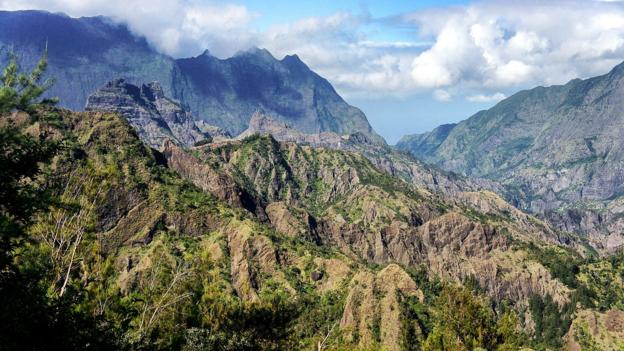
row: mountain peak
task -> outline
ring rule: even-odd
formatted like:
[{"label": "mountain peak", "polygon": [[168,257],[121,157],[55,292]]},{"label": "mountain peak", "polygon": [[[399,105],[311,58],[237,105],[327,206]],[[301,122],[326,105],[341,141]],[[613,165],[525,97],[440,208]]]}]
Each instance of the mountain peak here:
[{"label": "mountain peak", "polygon": [[213,56],[210,51],[209,49],[205,49],[198,57],[211,57]]},{"label": "mountain peak", "polygon": [[260,59],[271,61],[276,61],[275,57],[266,49],[264,48],[259,48],[254,46],[246,50],[238,52],[235,56],[235,57],[239,57],[248,56],[262,58]]}]

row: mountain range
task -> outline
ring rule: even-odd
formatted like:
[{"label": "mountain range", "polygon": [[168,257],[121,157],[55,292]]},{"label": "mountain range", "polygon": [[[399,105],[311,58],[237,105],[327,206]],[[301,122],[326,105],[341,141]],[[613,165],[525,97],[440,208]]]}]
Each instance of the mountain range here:
[{"label": "mountain range", "polygon": [[48,74],[56,81],[47,94],[59,98],[62,106],[75,110],[84,109],[88,96],[108,82],[121,77],[136,85],[158,81],[166,95],[179,101],[197,118],[224,129],[235,136],[246,128],[253,112],[260,110],[273,118],[287,122],[305,132],[333,131],[342,134],[361,132],[377,142],[384,143],[383,139],[373,131],[364,114],[358,109],[348,104],[338,95],[329,82],[312,71],[294,54],[277,61],[267,50],[254,48],[226,59],[215,58],[207,51],[197,57],[176,59],[158,52],[150,46],[144,38],[135,36],[125,25],[115,23],[106,17],[92,17],[72,18],[64,15],[38,11],[0,12],[0,63],[6,64],[10,54],[16,55],[24,68],[32,68],[47,47],[48,55]]},{"label": "mountain range", "polygon": [[624,122],[624,64],[620,64],[604,75],[583,80],[575,79],[564,85],[541,87],[519,92],[500,102],[491,109],[479,112],[461,123],[441,126],[429,133],[406,136],[399,141],[397,148],[411,152],[414,156],[447,170],[472,177],[480,177],[496,181],[504,185],[506,198],[520,208],[543,216],[563,230],[597,236],[606,235],[605,244],[610,247],[618,247],[624,243],[624,206],[624,181],[624,132],[621,127]]},{"label": "mountain range", "polygon": [[[521,92],[458,124],[441,126],[430,133],[404,137],[395,149],[373,131],[362,112],[344,102],[327,81],[310,70],[295,54],[277,61],[267,50],[253,49],[223,60],[208,54],[178,60],[156,52],[146,41],[105,17],[76,18],[36,11],[0,12],[0,49],[17,55],[24,68],[34,67],[47,43],[48,76],[56,81],[46,94],[59,97],[61,108],[37,101],[27,104],[0,98],[0,141],[8,164],[40,144],[61,147],[23,167],[13,166],[0,180],[29,196],[26,185],[42,191],[37,210],[26,220],[12,222],[10,202],[0,204],[1,229],[23,226],[25,240],[16,240],[17,249],[1,256],[13,259],[0,276],[1,349],[298,350],[620,350],[624,344],[624,254],[618,250],[621,153],[620,129],[622,76],[620,65],[605,76]],[[12,182],[24,169],[31,173]]]}]

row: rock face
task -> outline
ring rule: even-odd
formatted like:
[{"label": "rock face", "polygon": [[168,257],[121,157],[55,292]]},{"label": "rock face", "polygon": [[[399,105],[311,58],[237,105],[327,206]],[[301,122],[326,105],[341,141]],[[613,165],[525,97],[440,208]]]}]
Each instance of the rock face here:
[{"label": "rock face", "polygon": [[[354,335],[358,335],[358,342],[360,346],[365,347],[376,341],[386,350],[396,351],[401,350],[401,330],[400,326],[402,321],[401,299],[412,295],[422,302],[424,298],[422,293],[408,274],[397,265],[391,264],[376,274],[369,272],[361,272],[354,276],[349,286],[349,292],[340,324],[341,329],[348,331],[347,338],[352,340]],[[413,320],[406,323],[415,323]]]},{"label": "rock face", "polygon": [[[507,188],[507,197],[522,208],[548,217],[562,229],[587,233],[622,234],[624,227],[622,220],[624,181],[624,131],[621,127],[624,122],[624,63],[605,75],[584,80],[575,79],[562,86],[542,87],[520,92],[502,101],[489,110],[480,112],[459,124],[442,126],[430,133],[405,137],[396,145],[400,149],[409,151],[419,158],[448,170],[471,176],[487,178],[502,182]],[[609,238],[610,246],[622,243],[621,239]]]},{"label": "rock face", "polygon": [[265,50],[253,49],[224,60],[218,59],[207,52],[195,58],[175,59],[157,52],[142,38],[135,37],[125,25],[119,25],[105,17],[88,17],[76,18],[39,11],[0,11],[0,65],[8,60],[7,51],[15,52],[24,67],[32,67],[41,56],[47,42],[49,62],[48,74],[56,80],[48,95],[59,97],[62,106],[77,110],[83,109],[88,96],[109,81],[121,77],[137,85],[159,80],[166,95],[178,100],[196,116],[235,135],[246,129],[253,112],[260,109],[275,119],[287,122],[295,128],[308,133],[331,131],[341,134],[362,133],[380,143],[384,143],[383,139],[373,131],[362,111],[348,104],[338,95],[329,82],[312,71],[295,55],[278,60]]},{"label": "rock face", "polygon": [[196,125],[193,116],[182,108],[179,103],[166,97],[159,83],[154,82],[138,87],[127,82],[123,79],[117,79],[108,83],[88,98],[86,107],[86,111],[104,111],[117,113],[126,118],[135,129],[141,139],[154,148],[160,149],[166,140],[170,139],[186,147],[190,147],[200,141],[210,138],[210,134],[202,132]]},{"label": "rock face", "polygon": [[174,96],[190,106],[191,111],[205,117],[209,123],[223,127],[234,134],[240,133],[248,126],[252,114],[259,109],[272,118],[289,124],[295,129],[307,133],[315,133],[331,131],[341,135],[360,132],[379,143],[384,143],[383,139],[373,131],[362,111],[346,103],[336,92],[329,82],[312,71],[295,55],[285,57],[281,60],[276,60],[266,49],[251,49],[224,60],[220,60],[206,52],[199,56],[176,61],[184,80],[175,80],[172,86]]},{"label": "rock face", "polygon": [[[99,311],[118,314],[129,335],[140,327],[141,313],[128,315],[128,310],[145,311],[145,298],[166,309],[149,330],[157,335],[173,324],[176,331],[197,326],[183,311],[202,311],[196,315],[208,323],[230,306],[234,314],[261,306],[260,315],[282,301],[292,301],[298,313],[286,315],[288,324],[281,338],[296,339],[275,349],[312,349],[331,337],[331,347],[400,349],[408,343],[422,343],[431,331],[419,316],[436,316],[435,292],[442,284],[474,286],[489,298],[493,309],[511,308],[524,316],[519,327],[531,334],[532,309],[529,301],[549,297],[560,308],[573,301],[574,291],[554,276],[562,270],[548,265],[535,250],[548,248],[571,253],[575,247],[557,248],[553,244],[562,241],[549,226],[517,210],[491,192],[458,192],[451,196],[433,193],[380,170],[360,153],[276,141],[272,136],[252,135],[243,139],[209,143],[188,150],[168,140],[160,153],[146,146],[126,120],[117,114],[98,111],[77,113],[59,110],[63,130],[71,134],[78,151],[61,155],[52,166],[54,190],[85,205],[86,224],[94,233],[83,238],[84,245],[77,254],[86,263],[105,258],[107,267],[82,263],[70,272],[78,285],[87,280],[98,296],[84,295],[87,302],[101,304]],[[576,284],[593,279],[592,296],[621,296],[620,268],[612,268],[609,260],[593,262],[595,269],[578,268],[582,274]],[[44,212],[35,219],[34,235],[46,235],[78,209],[70,206]],[[610,331],[621,330],[621,315],[613,315],[601,322]],[[264,349],[249,340],[239,348]],[[273,316],[262,327],[280,328]],[[25,121],[30,118],[16,113],[12,118]],[[234,333],[230,339],[236,343],[240,334]]]}]

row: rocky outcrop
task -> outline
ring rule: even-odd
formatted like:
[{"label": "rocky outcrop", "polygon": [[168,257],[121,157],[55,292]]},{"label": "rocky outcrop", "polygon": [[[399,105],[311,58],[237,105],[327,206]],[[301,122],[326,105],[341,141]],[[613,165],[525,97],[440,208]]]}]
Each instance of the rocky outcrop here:
[{"label": "rocky outcrop", "polygon": [[245,138],[256,134],[265,135],[270,135],[279,141],[287,142],[291,142],[308,145],[315,147],[324,147],[336,149],[350,149],[348,142],[348,136],[341,136],[333,132],[322,132],[315,134],[307,134],[293,128],[287,123],[276,120],[257,110],[252,116],[248,127],[245,131],[238,135],[236,139],[241,140]]},{"label": "rocky outcrop", "polygon": [[[392,264],[375,274],[368,271],[358,272],[349,284],[349,291],[339,328],[346,332],[346,338],[362,346],[377,344],[386,350],[401,350],[401,335],[402,315],[401,300],[409,296],[414,296],[423,302],[423,294],[409,275],[397,265]],[[414,321],[407,321],[407,323],[414,323]],[[357,339],[353,337],[357,334]]]},{"label": "rocky outcrop", "polygon": [[[194,115],[234,135],[245,130],[254,111],[261,109],[275,119],[287,122],[295,128],[308,133],[332,131],[341,135],[359,132],[380,143],[385,143],[369,124],[363,112],[344,101],[328,81],[314,72],[294,54],[279,60],[263,49],[251,49],[226,59],[220,59],[207,52],[195,57],[176,59],[156,51],[143,37],[136,37],[126,26],[104,16],[73,18],[63,14],[40,11],[0,11],[0,53],[11,52],[20,58],[21,67],[33,67],[48,44],[48,72],[56,81],[48,93],[52,97],[58,97],[62,106],[77,110],[83,109],[89,95],[111,80],[121,77],[138,86],[154,81],[160,82],[166,95],[180,101]],[[9,55],[0,56],[0,64],[4,64]]]},{"label": "rocky outcrop", "polygon": [[391,175],[402,178],[420,188],[425,188],[431,191],[449,196],[454,196],[463,191],[476,191],[484,189],[490,189],[502,193],[502,188],[498,183],[482,179],[470,179],[456,174],[445,172],[425,164],[405,153],[397,152],[397,150],[386,145],[378,143],[361,133],[357,133],[345,135],[339,135],[333,132],[323,132],[310,134],[299,131],[287,123],[276,120],[261,111],[255,111],[251,119],[249,127],[235,139],[240,140],[255,135],[270,135],[278,141],[307,145],[317,148],[327,148],[358,153],[368,158],[375,166]]},{"label": "rocky outcrop", "polygon": [[599,312],[588,310],[583,310],[577,313],[570,329],[566,336],[566,349],[570,351],[595,350],[616,351],[621,350],[624,337],[624,312],[618,309],[612,309],[605,312]]},{"label": "rocky outcrop", "polygon": [[203,132],[196,126],[193,116],[182,108],[180,104],[164,96],[163,90],[158,82],[154,82],[138,87],[127,82],[123,79],[117,79],[110,82],[89,97],[85,109],[89,111],[104,111],[117,113],[126,118],[135,129],[141,139],[154,148],[161,148],[166,140],[170,139],[183,146],[189,147],[200,141],[210,138],[209,134]]},{"label": "rocky outcrop", "polygon": [[184,177],[191,180],[195,185],[231,205],[245,209],[255,214],[262,219],[266,218],[263,201],[255,197],[237,183],[235,179],[227,174],[219,172],[209,165],[202,162],[169,140],[163,144],[163,154],[167,161],[168,166]]}]

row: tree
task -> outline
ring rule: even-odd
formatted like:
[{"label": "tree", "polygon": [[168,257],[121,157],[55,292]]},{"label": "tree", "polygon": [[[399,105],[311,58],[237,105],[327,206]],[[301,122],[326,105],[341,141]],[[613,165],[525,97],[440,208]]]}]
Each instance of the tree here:
[{"label": "tree", "polygon": [[45,132],[34,135],[24,131],[25,127],[34,122],[44,122],[51,118],[43,109],[54,104],[54,100],[40,98],[50,82],[45,82],[40,85],[47,63],[45,54],[31,74],[19,73],[17,62],[13,57],[0,78],[0,158],[3,169],[0,173],[0,270],[5,271],[12,260],[13,250],[20,240],[24,238],[24,228],[29,224],[33,214],[47,205],[44,189],[34,181],[41,172],[41,165],[50,161],[57,150],[57,143],[50,141]]},{"label": "tree", "polygon": [[37,250],[28,250],[30,243],[37,244],[27,234],[35,215],[50,205],[53,200],[46,188],[44,170],[59,150],[59,143],[50,138],[50,131],[57,130],[58,115],[53,107],[55,100],[40,98],[51,83],[42,79],[47,64],[47,59],[45,54],[31,73],[20,73],[16,58],[12,58],[0,77],[0,164],[2,168],[0,175],[0,321],[0,350],[114,349],[118,349],[115,338],[108,332],[99,330],[97,322],[90,316],[75,309],[79,295],[74,293],[58,298],[48,296],[45,283],[49,260]]},{"label": "tree", "polygon": [[449,286],[444,287],[441,293],[435,302],[434,311],[434,327],[423,344],[423,350],[472,350],[480,348],[490,350],[510,350],[517,349],[521,340],[517,332],[518,326],[516,316],[511,312],[505,312],[497,322],[493,311],[482,297],[473,295],[471,291],[464,287]]}]

